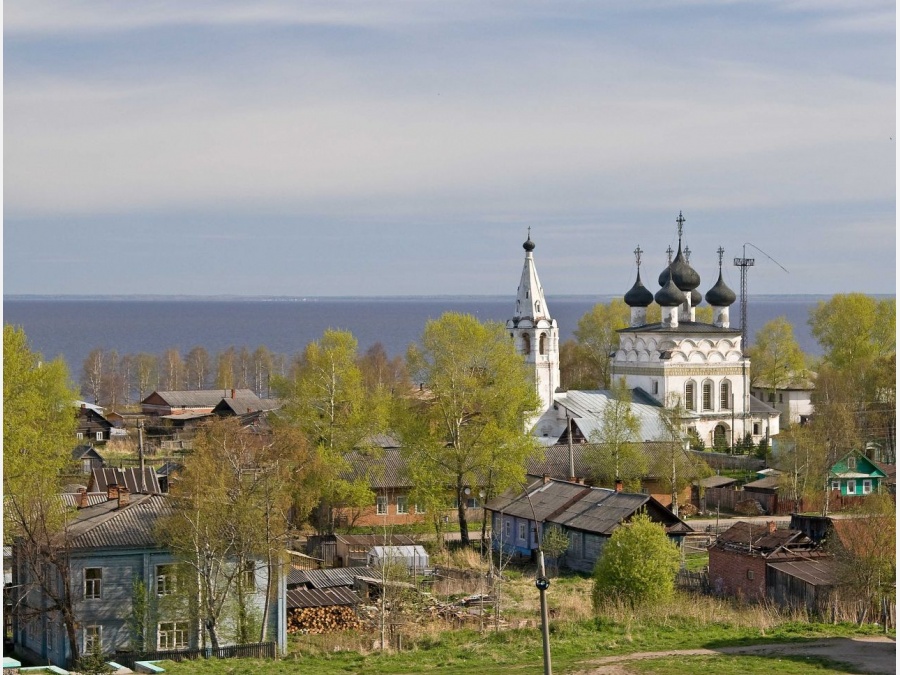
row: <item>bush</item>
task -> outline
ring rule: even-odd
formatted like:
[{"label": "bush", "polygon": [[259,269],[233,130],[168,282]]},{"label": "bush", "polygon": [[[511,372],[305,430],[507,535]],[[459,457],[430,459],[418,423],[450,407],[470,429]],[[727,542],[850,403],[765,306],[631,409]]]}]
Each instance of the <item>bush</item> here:
[{"label": "bush", "polygon": [[631,521],[617,528],[605,546],[595,568],[593,598],[595,608],[599,608],[607,599],[625,600],[632,605],[669,600],[674,592],[674,578],[679,566],[680,557],[677,546],[670,540],[662,526],[653,522],[644,514],[640,514]]}]

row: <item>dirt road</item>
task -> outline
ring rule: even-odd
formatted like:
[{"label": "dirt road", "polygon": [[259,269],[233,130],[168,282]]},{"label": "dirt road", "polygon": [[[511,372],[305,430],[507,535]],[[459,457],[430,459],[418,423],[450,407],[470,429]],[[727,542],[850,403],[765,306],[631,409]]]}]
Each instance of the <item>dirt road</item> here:
[{"label": "dirt road", "polygon": [[630,671],[627,666],[628,661],[683,655],[746,654],[755,655],[795,655],[823,657],[834,661],[852,664],[856,669],[875,674],[889,675],[897,672],[895,639],[874,636],[859,638],[828,638],[799,643],[757,645],[740,647],[726,647],[715,650],[708,649],[678,650],[640,653],[607,657],[586,663],[584,668],[577,671],[581,675],[629,675]]}]

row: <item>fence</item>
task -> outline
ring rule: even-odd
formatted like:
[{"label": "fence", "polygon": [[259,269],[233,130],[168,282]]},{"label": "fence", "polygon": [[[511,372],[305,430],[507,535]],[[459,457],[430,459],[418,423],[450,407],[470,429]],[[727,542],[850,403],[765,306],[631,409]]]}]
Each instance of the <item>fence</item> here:
[{"label": "fence", "polygon": [[114,661],[130,669],[135,669],[135,661],[153,661],[164,660],[177,661],[215,658],[219,659],[230,658],[267,658],[274,659],[276,655],[276,644],[272,642],[265,642],[221,647],[217,649],[210,648],[200,649],[157,651],[140,653],[132,652],[118,652],[112,656]]},{"label": "fence", "polygon": [[[736,504],[743,501],[752,500],[756,501],[766,515],[789,515],[793,513],[816,512],[821,512],[824,502],[824,494],[820,493],[796,500],[773,494],[725,488],[707,488],[705,492],[705,502],[707,510],[714,510],[717,506],[721,511],[734,512]],[[845,496],[833,490],[829,497],[829,512],[837,512],[862,506],[866,501],[866,496]]]}]

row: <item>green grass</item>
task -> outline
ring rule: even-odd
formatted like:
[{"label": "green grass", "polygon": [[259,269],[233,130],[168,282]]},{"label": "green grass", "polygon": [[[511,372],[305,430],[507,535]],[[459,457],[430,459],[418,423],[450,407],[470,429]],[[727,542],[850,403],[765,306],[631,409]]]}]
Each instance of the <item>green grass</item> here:
[{"label": "green grass", "polygon": [[821,675],[825,673],[864,673],[848,664],[838,663],[823,658],[795,655],[764,656],[750,655],[705,655],[701,656],[683,656],[631,661],[625,666],[629,672],[666,675],[691,675],[704,672],[713,672],[719,675],[767,675],[774,671],[782,675]]}]

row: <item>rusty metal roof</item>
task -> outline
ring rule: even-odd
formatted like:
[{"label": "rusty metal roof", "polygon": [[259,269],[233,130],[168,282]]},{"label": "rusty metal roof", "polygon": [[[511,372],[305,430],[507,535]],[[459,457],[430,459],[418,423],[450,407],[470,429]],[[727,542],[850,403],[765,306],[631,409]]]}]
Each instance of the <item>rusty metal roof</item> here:
[{"label": "rusty metal roof", "polygon": [[293,586],[298,585],[304,585],[310,588],[322,589],[343,586],[353,586],[355,578],[359,576],[380,576],[379,572],[370,567],[359,567],[337,568],[308,570],[293,570],[289,573],[288,584]]},{"label": "rusty metal roof", "polygon": [[360,599],[354,591],[341,587],[322,590],[318,589],[292,589],[287,591],[286,605],[288,609],[335,606],[347,606],[359,604]]},{"label": "rusty metal roof", "polygon": [[837,579],[837,563],[832,559],[816,559],[769,563],[769,567],[783,573],[801,580],[813,586],[833,586]]},{"label": "rusty metal roof", "polygon": [[90,491],[106,493],[109,485],[125,486],[131,494],[161,494],[157,475],[153,468],[145,465],[144,476],[144,490],[141,489],[141,473],[139,468],[135,467],[125,469],[119,468],[105,468],[92,470],[90,485]]}]

